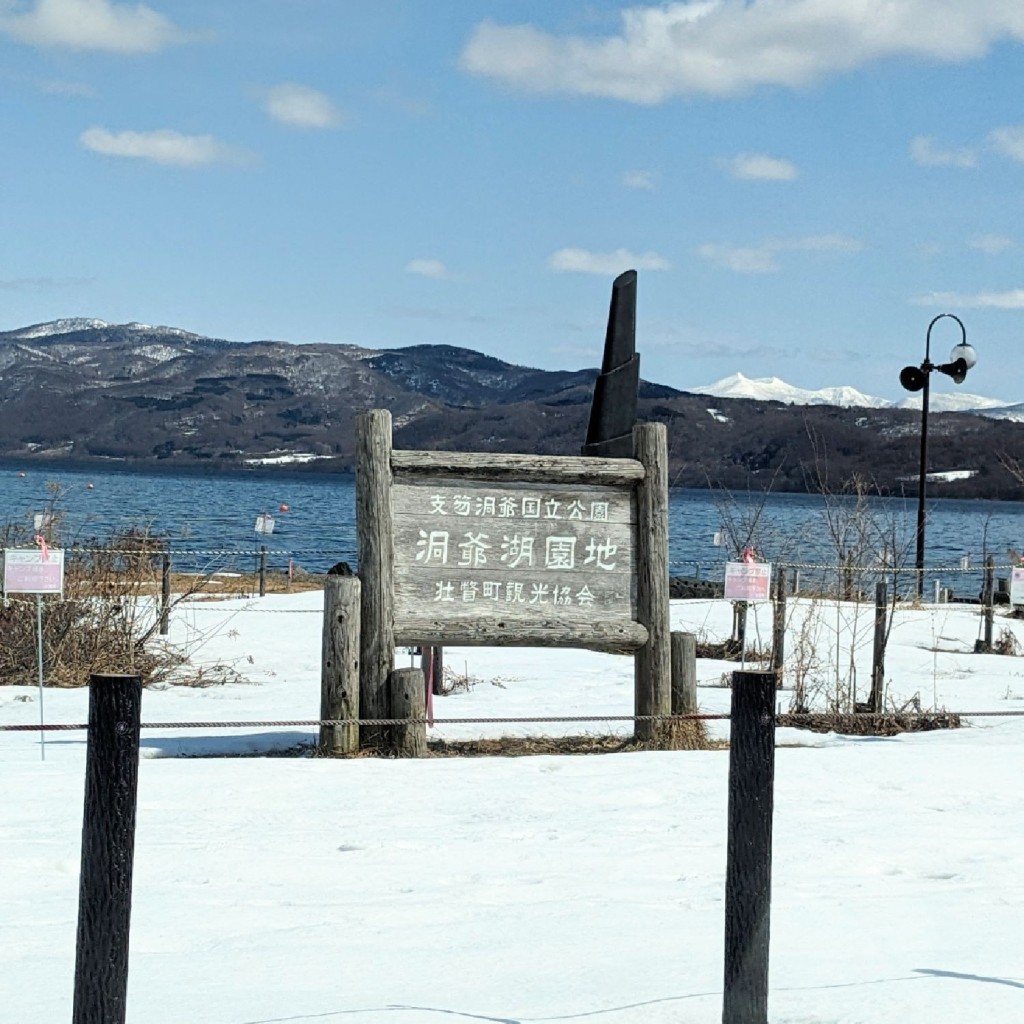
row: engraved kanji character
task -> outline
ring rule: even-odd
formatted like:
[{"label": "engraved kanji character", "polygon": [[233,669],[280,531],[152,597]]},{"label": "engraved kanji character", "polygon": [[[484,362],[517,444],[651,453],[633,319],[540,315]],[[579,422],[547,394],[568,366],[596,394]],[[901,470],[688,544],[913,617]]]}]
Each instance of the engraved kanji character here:
[{"label": "engraved kanji character", "polygon": [[506,603],[524,603],[524,599],[523,594],[524,584],[519,582],[506,583]]},{"label": "engraved kanji character", "polygon": [[447,531],[432,531],[428,533],[421,529],[417,543],[418,550],[415,556],[416,560],[427,564],[433,561],[445,564],[448,556],[449,535]]},{"label": "engraved kanji character", "polygon": [[575,594],[577,603],[582,606],[593,605],[595,598],[588,586],[585,585]]},{"label": "engraved kanji character", "polygon": [[555,586],[553,593],[553,604],[564,606],[572,604],[571,588],[568,586]]},{"label": "engraved kanji character", "polygon": [[463,581],[461,585],[462,602],[466,603],[475,601],[479,588],[479,583],[472,581]]},{"label": "engraved kanji character", "polygon": [[617,545],[612,544],[607,537],[603,543],[598,543],[596,539],[591,538],[585,550],[587,556],[584,561],[584,565],[594,563],[596,567],[605,570],[613,570],[616,563],[607,561],[617,553]]},{"label": "engraved kanji character", "polygon": [[474,507],[474,515],[479,516],[495,516],[495,496],[483,496],[477,498]]},{"label": "engraved kanji character", "polygon": [[557,513],[558,509],[562,503],[554,498],[549,498],[544,502],[545,512],[545,517],[549,519],[556,519],[560,518]]},{"label": "engraved kanji character", "polygon": [[454,583],[446,581],[438,581],[435,586],[436,587],[434,599],[435,602],[450,602],[454,601]]},{"label": "engraved kanji character", "polygon": [[524,497],[522,500],[522,516],[525,518],[539,518],[541,511],[541,499],[538,497]]},{"label": "engraved kanji character", "polygon": [[517,513],[517,499],[507,496],[500,499],[498,503],[498,508],[497,513],[499,517],[506,518],[515,517]]},{"label": "engraved kanji character", "polygon": [[529,567],[533,567],[533,551],[534,537],[516,534],[510,537],[505,536],[501,545],[502,554],[501,561],[505,562],[509,568],[514,569],[523,564]]},{"label": "engraved kanji character", "polygon": [[446,500],[445,495],[435,494],[430,497],[431,504],[430,513],[435,514],[447,515],[447,509],[445,504]]},{"label": "engraved kanji character", "polygon": [[545,568],[552,569],[571,569],[575,567],[575,546],[578,538],[571,536],[551,536],[546,538],[545,563]]},{"label": "engraved kanji character", "polygon": [[591,521],[600,522],[607,522],[609,515],[609,502],[592,502],[590,515]]},{"label": "engraved kanji character", "polygon": [[583,503],[578,500],[574,500],[568,505],[567,518],[572,519],[583,519],[585,514],[585,509]]},{"label": "engraved kanji character", "polygon": [[497,581],[485,581],[483,584],[483,597],[495,600],[499,600],[501,595],[501,589],[502,583]]},{"label": "engraved kanji character", "polygon": [[468,532],[464,534],[466,540],[458,544],[461,554],[459,565],[478,567],[486,564],[487,560],[485,551],[493,547],[486,543],[487,534]]},{"label": "engraved kanji character", "polygon": [[545,600],[549,593],[550,589],[549,584],[536,583],[531,584],[530,604],[542,604],[547,602]]},{"label": "engraved kanji character", "polygon": [[471,515],[472,501],[470,495],[461,494],[453,495],[453,506],[455,514],[465,516]]}]

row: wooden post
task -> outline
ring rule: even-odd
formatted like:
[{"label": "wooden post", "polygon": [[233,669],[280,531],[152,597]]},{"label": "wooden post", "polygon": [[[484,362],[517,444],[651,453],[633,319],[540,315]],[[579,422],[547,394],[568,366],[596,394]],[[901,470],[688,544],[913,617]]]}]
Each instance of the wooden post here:
[{"label": "wooden post", "polygon": [[[394,662],[394,567],[391,482],[392,418],[388,410],[371,410],[357,417],[356,450],[356,509],[359,556],[359,576],[362,581],[360,639],[360,716],[364,719],[387,718],[387,681]],[[360,731],[360,742],[363,747],[382,747],[386,738],[383,727],[363,726]]]},{"label": "wooden post", "polygon": [[884,663],[887,609],[887,587],[884,580],[878,580],[876,585],[872,672],[869,706],[871,713],[878,714],[883,710],[884,684]]},{"label": "wooden post", "polygon": [[[638,424],[633,431],[634,457],[644,465],[645,477],[636,487],[637,533],[636,600],[636,620],[648,630],[648,642],[635,653],[635,714],[640,715],[669,715],[671,710],[671,671],[669,597],[667,433],[665,424]],[[635,722],[635,735],[638,740],[650,742],[665,734],[664,723],[647,720]]]},{"label": "wooden post", "polygon": [[259,596],[263,598],[266,594],[267,549],[266,545],[261,545],[259,563]]},{"label": "wooden post", "polygon": [[319,746],[322,753],[329,755],[344,755],[357,753],[359,746],[359,717],[360,677],[359,668],[360,646],[360,602],[361,582],[358,577],[328,576],[325,584],[322,647],[321,720],[352,720],[346,725],[320,726]]},{"label": "wooden post", "polygon": [[[696,667],[696,636],[676,630],[670,633],[671,657],[671,712],[673,716],[698,714]],[[703,722],[696,720],[672,722],[667,745],[672,749],[704,749],[706,745],[706,728]]]},{"label": "wooden post", "polygon": [[433,695],[443,695],[443,676],[444,666],[443,647],[426,645],[421,648],[421,666],[425,679],[425,685],[429,683]]},{"label": "wooden post", "polygon": [[169,632],[169,612],[171,596],[171,557],[169,551],[165,551],[162,556],[161,579],[161,598],[159,618],[159,635],[166,636]]},{"label": "wooden post", "polygon": [[142,682],[138,675],[90,675],[89,714],[79,893],[78,922],[72,1024],[125,1024],[137,800]]},{"label": "wooden post", "polygon": [[427,752],[425,714],[425,682],[423,672],[416,668],[402,668],[391,671],[388,680],[390,718],[407,720],[391,727],[392,746],[396,755],[403,757],[424,757]]},{"label": "wooden post", "polygon": [[778,688],[782,687],[784,674],[787,601],[786,586],[786,569],[780,566],[776,568],[775,591],[775,599],[773,611],[772,669],[776,675]]},{"label": "wooden post", "polygon": [[767,1024],[775,725],[775,677],[773,672],[733,672],[728,794],[728,828],[725,903],[725,944],[723,1024]]},{"label": "wooden post", "polygon": [[975,653],[991,653],[993,648],[994,604],[995,580],[995,566],[994,557],[990,555],[986,559],[982,598],[984,622],[984,639],[975,642]]}]

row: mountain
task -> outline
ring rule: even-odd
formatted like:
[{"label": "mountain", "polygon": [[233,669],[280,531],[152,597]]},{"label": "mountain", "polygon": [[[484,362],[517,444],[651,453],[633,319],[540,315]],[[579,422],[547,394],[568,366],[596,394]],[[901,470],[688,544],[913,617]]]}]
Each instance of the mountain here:
[{"label": "mountain", "polygon": [[712,384],[688,389],[691,393],[726,398],[745,398],[760,401],[773,401],[797,405],[830,405],[844,407],[884,408],[892,404],[885,400],[868,396],[849,386],[824,388],[819,390],[805,390],[789,384],[777,377],[761,378],[749,378],[741,373],[736,373]]},{"label": "mountain", "polygon": [[[299,466],[312,471],[335,471],[353,466],[355,416],[361,410],[383,406],[393,413],[397,448],[577,454],[584,440],[597,370],[548,371],[517,365],[466,348],[426,345],[373,350],[353,345],[293,344],[281,341],[231,342],[176,328],[72,318],[0,333],[0,458],[40,461],[116,461],[132,466],[239,470],[256,466]],[[912,492],[919,458],[920,413],[892,407],[847,388],[805,392],[777,380],[751,381],[738,375],[696,393],[642,381],[638,416],[667,425],[672,485],[788,491],[841,490],[857,479],[884,493]],[[1024,487],[1005,466],[1024,461],[1024,406],[1000,406],[1000,419],[935,410],[929,429],[930,470],[937,475],[928,493],[936,495],[1024,498]],[[714,392],[747,388],[750,395],[728,398]]]}]

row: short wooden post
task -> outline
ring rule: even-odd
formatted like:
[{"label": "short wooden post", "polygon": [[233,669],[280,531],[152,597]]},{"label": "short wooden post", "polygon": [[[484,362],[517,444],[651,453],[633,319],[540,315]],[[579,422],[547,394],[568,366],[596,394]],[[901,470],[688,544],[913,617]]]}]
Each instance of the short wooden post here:
[{"label": "short wooden post", "polygon": [[165,636],[169,634],[169,613],[171,597],[171,556],[169,551],[165,551],[162,556],[161,577],[161,595],[159,619],[159,634]]},{"label": "short wooden post", "polygon": [[[362,582],[360,640],[360,706],[362,720],[388,718],[387,683],[394,661],[394,566],[391,483],[392,419],[388,410],[371,410],[357,417],[356,450],[356,510],[359,553],[359,575]],[[363,726],[359,732],[362,747],[384,746],[386,738],[384,727]]]},{"label": "short wooden post", "polygon": [[[696,637],[692,634],[673,630],[670,635],[671,653],[671,715],[676,716],[696,715],[698,711],[696,661]],[[703,749],[706,745],[706,729],[703,722],[693,719],[672,721],[667,744],[672,749]]]},{"label": "short wooden post", "polygon": [[777,680],[777,687],[782,688],[784,676],[787,603],[786,580],[786,569],[780,566],[775,569],[775,599],[773,610],[772,669],[776,674]]},{"label": "short wooden post", "polygon": [[871,687],[869,706],[871,713],[878,714],[883,710],[884,688],[884,658],[886,642],[887,598],[887,586],[884,580],[878,580],[876,584]]},{"label": "short wooden post", "polygon": [[422,646],[421,651],[421,666],[425,679],[425,685],[429,685],[433,695],[443,695],[443,681],[444,663],[443,646]]},{"label": "short wooden post", "polygon": [[90,675],[88,740],[86,768],[72,1024],[125,1024],[130,924],[137,799],[142,683],[139,675]]},{"label": "short wooden post", "polygon": [[427,752],[425,713],[425,681],[422,671],[417,668],[402,668],[391,671],[388,680],[390,717],[404,721],[391,727],[392,747],[396,755],[403,757],[424,757]]},{"label": "short wooden post", "polygon": [[320,725],[319,745],[321,752],[328,755],[344,755],[357,753],[359,746],[359,693],[360,611],[361,583],[358,577],[328,576],[325,583],[322,645],[321,720],[346,721],[337,725]]},{"label": "short wooden post", "polygon": [[774,672],[733,672],[728,795],[728,827],[725,903],[725,944],[723,1024],[767,1024],[771,878],[776,684]]},{"label": "short wooden post", "polygon": [[[634,457],[644,465],[645,476],[636,489],[637,529],[636,602],[636,620],[648,630],[648,642],[635,653],[635,714],[639,716],[668,716],[671,710],[670,608],[669,599],[667,430],[665,424],[638,424],[633,431]],[[646,719],[636,721],[634,736],[645,743],[656,741],[666,733],[665,723]]]},{"label": "short wooden post", "polygon": [[259,563],[259,596],[263,598],[266,594],[267,549],[266,545],[261,545]]}]

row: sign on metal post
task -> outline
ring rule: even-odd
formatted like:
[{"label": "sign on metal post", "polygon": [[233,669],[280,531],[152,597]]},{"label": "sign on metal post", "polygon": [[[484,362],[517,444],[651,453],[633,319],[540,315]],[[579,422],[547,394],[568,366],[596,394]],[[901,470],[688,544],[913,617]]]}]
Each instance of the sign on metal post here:
[{"label": "sign on metal post", "polygon": [[771,574],[772,568],[771,563],[741,562],[727,562],[725,569],[725,584],[724,597],[729,600],[748,601],[770,601]]},{"label": "sign on metal post", "polygon": [[275,522],[274,518],[267,513],[263,513],[257,516],[254,529],[256,534],[267,535],[274,533]]},{"label": "sign on metal post", "polygon": [[[43,660],[42,595],[49,594],[63,595],[64,550],[52,549],[42,542],[40,549],[4,549],[2,557],[3,596],[19,593],[27,593],[36,595],[37,631],[37,667],[41,726],[45,724],[43,697]],[[41,730],[40,735],[41,758],[45,761],[45,732]]]}]

